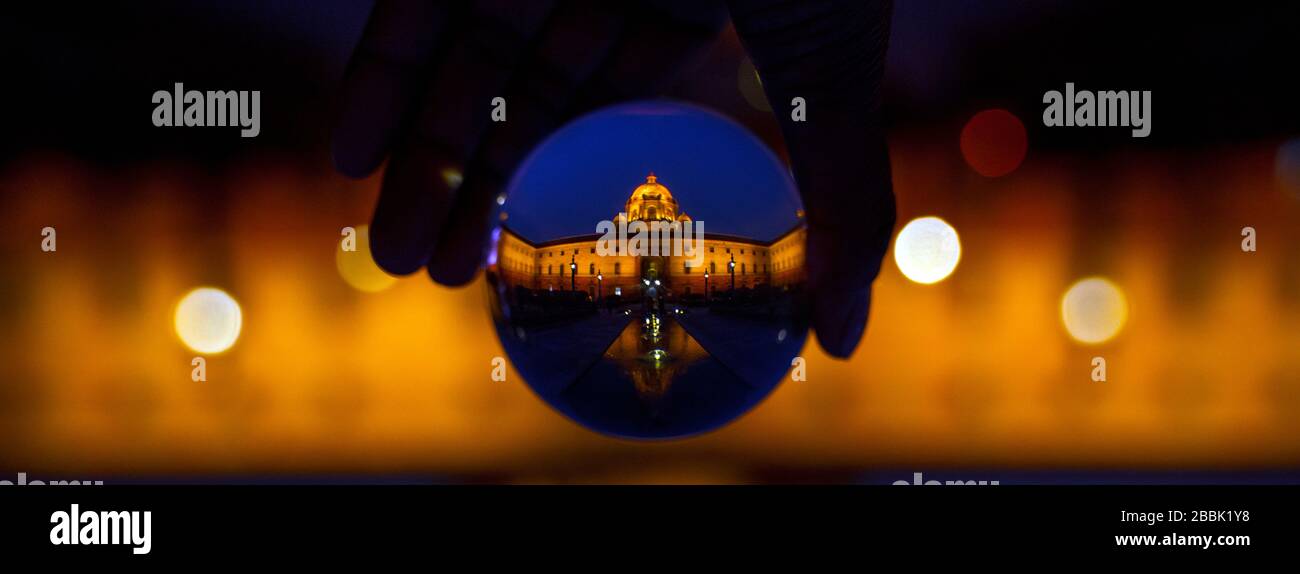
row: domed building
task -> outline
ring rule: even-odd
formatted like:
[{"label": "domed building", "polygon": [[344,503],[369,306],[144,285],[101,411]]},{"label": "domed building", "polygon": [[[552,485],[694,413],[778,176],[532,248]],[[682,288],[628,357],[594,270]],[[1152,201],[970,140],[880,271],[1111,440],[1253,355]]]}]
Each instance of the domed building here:
[{"label": "domed building", "polygon": [[[716,295],[734,289],[751,289],[764,286],[781,287],[803,282],[803,267],[805,228],[801,215],[798,224],[774,240],[766,241],[709,232],[706,224],[699,247],[703,258],[677,254],[650,255],[618,252],[604,254],[597,248],[603,234],[596,232],[581,236],[537,240],[523,237],[503,224],[498,240],[496,261],[490,266],[507,286],[549,291],[585,290],[593,300],[611,296],[636,297],[647,283],[656,281],[674,297],[710,294]],[[696,223],[682,208],[672,193],[652,171],[630,194],[622,210],[611,219],[616,229],[636,222],[664,225]],[[592,229],[597,229],[598,222],[592,222]]]},{"label": "domed building", "polygon": [[625,204],[624,212],[630,221],[665,221],[670,222],[678,220],[679,209],[678,204],[667,187],[659,183],[654,173],[650,172],[644,183],[635,188]]}]

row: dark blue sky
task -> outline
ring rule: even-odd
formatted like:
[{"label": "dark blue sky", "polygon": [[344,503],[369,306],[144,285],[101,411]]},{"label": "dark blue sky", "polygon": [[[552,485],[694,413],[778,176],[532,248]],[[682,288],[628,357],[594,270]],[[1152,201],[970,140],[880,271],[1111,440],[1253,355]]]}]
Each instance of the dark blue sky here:
[{"label": "dark blue sky", "polygon": [[766,146],[741,126],[713,112],[686,104],[657,101],[623,104],[580,118],[554,134],[520,167],[512,183],[504,209],[509,215],[507,226],[534,242],[595,232],[597,222],[612,219],[650,171],[654,171],[660,183],[668,187],[684,211],[697,221],[703,221],[705,233],[723,233],[763,240],[773,239],[797,224],[796,212],[801,206],[787,169]]}]

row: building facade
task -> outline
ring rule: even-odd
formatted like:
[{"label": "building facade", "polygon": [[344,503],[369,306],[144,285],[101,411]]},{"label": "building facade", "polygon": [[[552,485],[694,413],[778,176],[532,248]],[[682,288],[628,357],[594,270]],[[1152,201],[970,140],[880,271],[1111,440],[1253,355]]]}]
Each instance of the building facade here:
[{"label": "building facade", "polygon": [[[803,282],[805,229],[801,218],[797,225],[773,241],[763,241],[705,231],[702,241],[703,258],[672,255],[603,254],[598,248],[600,233],[535,242],[525,238],[503,225],[498,239],[495,271],[508,286],[550,291],[573,290],[586,291],[593,299],[615,295],[636,296],[646,281],[659,280],[671,296],[703,295],[707,289],[710,294],[724,293],[734,287],[738,289],[751,289],[763,286],[781,287]],[[613,221],[617,225],[624,222],[692,222],[670,191],[652,172],[642,184],[635,188]]]}]

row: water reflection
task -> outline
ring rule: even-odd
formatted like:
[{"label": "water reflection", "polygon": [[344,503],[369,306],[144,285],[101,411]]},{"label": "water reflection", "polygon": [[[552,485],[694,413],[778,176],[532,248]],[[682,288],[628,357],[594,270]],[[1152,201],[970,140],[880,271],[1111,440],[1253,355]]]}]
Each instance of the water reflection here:
[{"label": "water reflection", "polygon": [[[766,397],[788,371],[790,358],[800,350],[808,326],[794,312],[796,293],[774,293],[747,301],[732,296],[690,305],[665,293],[664,299],[642,297],[643,301],[604,308],[588,300],[585,306],[561,304],[570,295],[559,293],[496,296],[494,314],[502,345],[530,387],[555,408],[584,426],[612,435],[634,438],[672,438],[712,430],[738,417]],[[509,291],[498,282],[494,288]]]},{"label": "water reflection", "polygon": [[631,320],[598,360],[561,393],[558,406],[572,417],[598,430],[621,436],[649,438],[666,438],[698,433],[724,424],[742,413],[768,393],[781,375],[773,372],[765,384],[751,384],[711,353],[671,313],[633,312]]},{"label": "water reflection", "polygon": [[615,364],[621,371],[622,375],[631,381],[639,398],[653,417],[657,415],[676,378],[685,376],[696,362],[710,359],[709,354],[687,332],[678,322],[655,313],[645,314],[642,321],[631,322],[605,352],[603,360]]}]

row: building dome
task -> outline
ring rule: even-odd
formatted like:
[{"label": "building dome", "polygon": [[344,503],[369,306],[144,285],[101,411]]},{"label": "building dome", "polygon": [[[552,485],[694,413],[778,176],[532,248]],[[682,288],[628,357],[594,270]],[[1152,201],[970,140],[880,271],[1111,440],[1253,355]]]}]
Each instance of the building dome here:
[{"label": "building dome", "polygon": [[676,221],[678,214],[678,205],[668,188],[657,182],[657,178],[652,171],[647,177],[645,182],[634,189],[626,204],[626,212],[630,221]]}]

